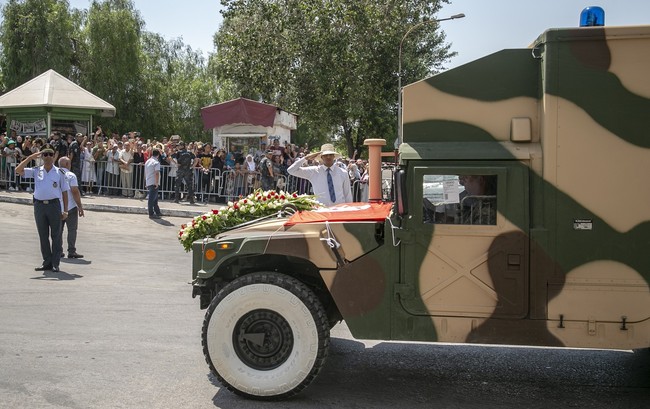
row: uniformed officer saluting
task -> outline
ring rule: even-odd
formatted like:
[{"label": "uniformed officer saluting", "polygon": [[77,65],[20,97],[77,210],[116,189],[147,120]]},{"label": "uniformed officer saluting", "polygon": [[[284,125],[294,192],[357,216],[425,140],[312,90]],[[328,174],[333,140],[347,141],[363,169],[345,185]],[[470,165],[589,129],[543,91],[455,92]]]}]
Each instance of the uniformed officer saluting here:
[{"label": "uniformed officer saluting", "polygon": [[[33,153],[25,159],[16,167],[16,171],[21,177],[34,179],[34,215],[40,241],[40,245],[43,261],[40,267],[35,268],[36,271],[51,270],[58,273],[62,249],[62,238],[61,234],[62,222],[67,217],[68,201],[67,194],[62,193],[69,190],[65,176],[65,172],[54,166],[54,149],[47,143],[40,152]],[[43,166],[32,168],[26,167],[30,162],[40,156],[43,160]]]}]

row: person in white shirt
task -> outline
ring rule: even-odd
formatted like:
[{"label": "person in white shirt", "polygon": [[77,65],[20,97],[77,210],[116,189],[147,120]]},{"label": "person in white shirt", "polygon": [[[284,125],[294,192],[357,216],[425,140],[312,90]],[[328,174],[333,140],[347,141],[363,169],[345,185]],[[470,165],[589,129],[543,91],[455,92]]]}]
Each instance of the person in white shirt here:
[{"label": "person in white shirt", "polygon": [[15,141],[10,139],[7,143],[7,145],[4,149],[3,156],[5,156],[6,162],[7,173],[9,176],[9,182],[10,186],[8,190],[13,191],[18,190],[16,183],[15,172],[15,167],[18,162],[18,160],[22,155],[21,149],[17,147]]},{"label": "person in white shirt", "polygon": [[124,149],[119,152],[119,158],[120,178],[122,189],[122,196],[129,197],[133,197],[134,195],[132,175],[133,168],[132,161],[133,163],[134,154],[131,149],[131,145],[130,142],[124,142],[123,147]]},{"label": "person in white shirt", "polygon": [[120,155],[119,151],[119,147],[117,143],[113,142],[110,150],[106,153],[107,157],[106,174],[106,178],[108,189],[108,195],[117,195],[118,193],[119,177],[120,173],[119,164],[120,163],[119,159]]},{"label": "person in white shirt", "polygon": [[64,226],[67,230],[67,244],[68,258],[83,258],[83,255],[76,252],[76,244],[78,224],[79,217],[84,217],[84,212],[81,200],[81,195],[76,174],[71,171],[71,160],[65,156],[58,159],[59,168],[65,172],[65,176],[69,189],[66,193],[68,196],[68,216],[63,222],[61,229],[61,234],[63,234]]},{"label": "person in white shirt", "polygon": [[[43,262],[41,266],[35,268],[35,271],[43,271],[50,270],[54,272],[59,272],[59,266],[62,250],[61,233],[62,223],[68,216],[68,197],[66,193],[69,189],[65,176],[65,172],[54,166],[55,151],[51,145],[46,144],[42,150],[32,154],[22,161],[16,168],[16,173],[22,177],[34,179],[34,192],[33,196],[34,206],[34,216],[39,237]],[[38,157],[42,157],[44,165],[28,169],[27,164]]]},{"label": "person in white shirt", "polygon": [[156,149],[153,149],[151,157],[146,161],[144,166],[145,180],[145,184],[148,194],[148,210],[149,218],[154,219],[161,219],[161,212],[158,203],[158,191],[160,184],[160,150]]},{"label": "person in white shirt", "polygon": [[[334,149],[333,144],[324,144],[319,152],[312,153],[296,160],[287,170],[289,174],[309,180],[312,185],[314,193],[319,201],[327,206],[331,206],[335,204],[348,203],[353,201],[348,173],[340,167],[335,165],[335,160],[340,156]],[[316,160],[320,157],[322,164],[315,166],[302,166],[305,162],[312,159]]]}]

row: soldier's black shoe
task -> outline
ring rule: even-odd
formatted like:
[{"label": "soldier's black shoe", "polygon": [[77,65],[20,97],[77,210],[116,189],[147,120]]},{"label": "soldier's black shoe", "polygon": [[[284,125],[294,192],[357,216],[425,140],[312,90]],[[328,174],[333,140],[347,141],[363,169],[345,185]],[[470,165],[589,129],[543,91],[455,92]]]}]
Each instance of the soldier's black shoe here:
[{"label": "soldier's black shoe", "polygon": [[54,266],[51,268],[52,272],[58,272],[60,271],[58,266]]},{"label": "soldier's black shoe", "polygon": [[83,258],[83,255],[79,254],[75,252],[76,253],[70,253],[68,254],[68,258]]},{"label": "soldier's black shoe", "polygon": [[35,268],[34,270],[37,271],[41,271],[52,270],[52,268],[53,268],[51,264],[47,265],[43,265]]}]

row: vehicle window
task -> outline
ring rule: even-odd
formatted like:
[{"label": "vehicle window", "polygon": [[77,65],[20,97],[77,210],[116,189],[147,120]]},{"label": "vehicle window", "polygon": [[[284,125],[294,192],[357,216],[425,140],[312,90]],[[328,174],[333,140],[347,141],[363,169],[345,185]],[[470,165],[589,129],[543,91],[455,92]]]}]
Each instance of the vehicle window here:
[{"label": "vehicle window", "polygon": [[496,225],[497,203],[497,175],[423,175],[423,222],[433,224],[478,225]]}]

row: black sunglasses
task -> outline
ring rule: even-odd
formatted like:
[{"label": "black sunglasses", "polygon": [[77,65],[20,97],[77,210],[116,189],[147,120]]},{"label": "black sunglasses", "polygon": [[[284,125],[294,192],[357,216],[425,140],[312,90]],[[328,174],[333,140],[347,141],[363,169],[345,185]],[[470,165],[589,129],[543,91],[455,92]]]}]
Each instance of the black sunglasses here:
[{"label": "black sunglasses", "polygon": [[49,152],[46,152],[42,153],[42,156],[46,157],[50,156],[54,156],[54,153]]}]

